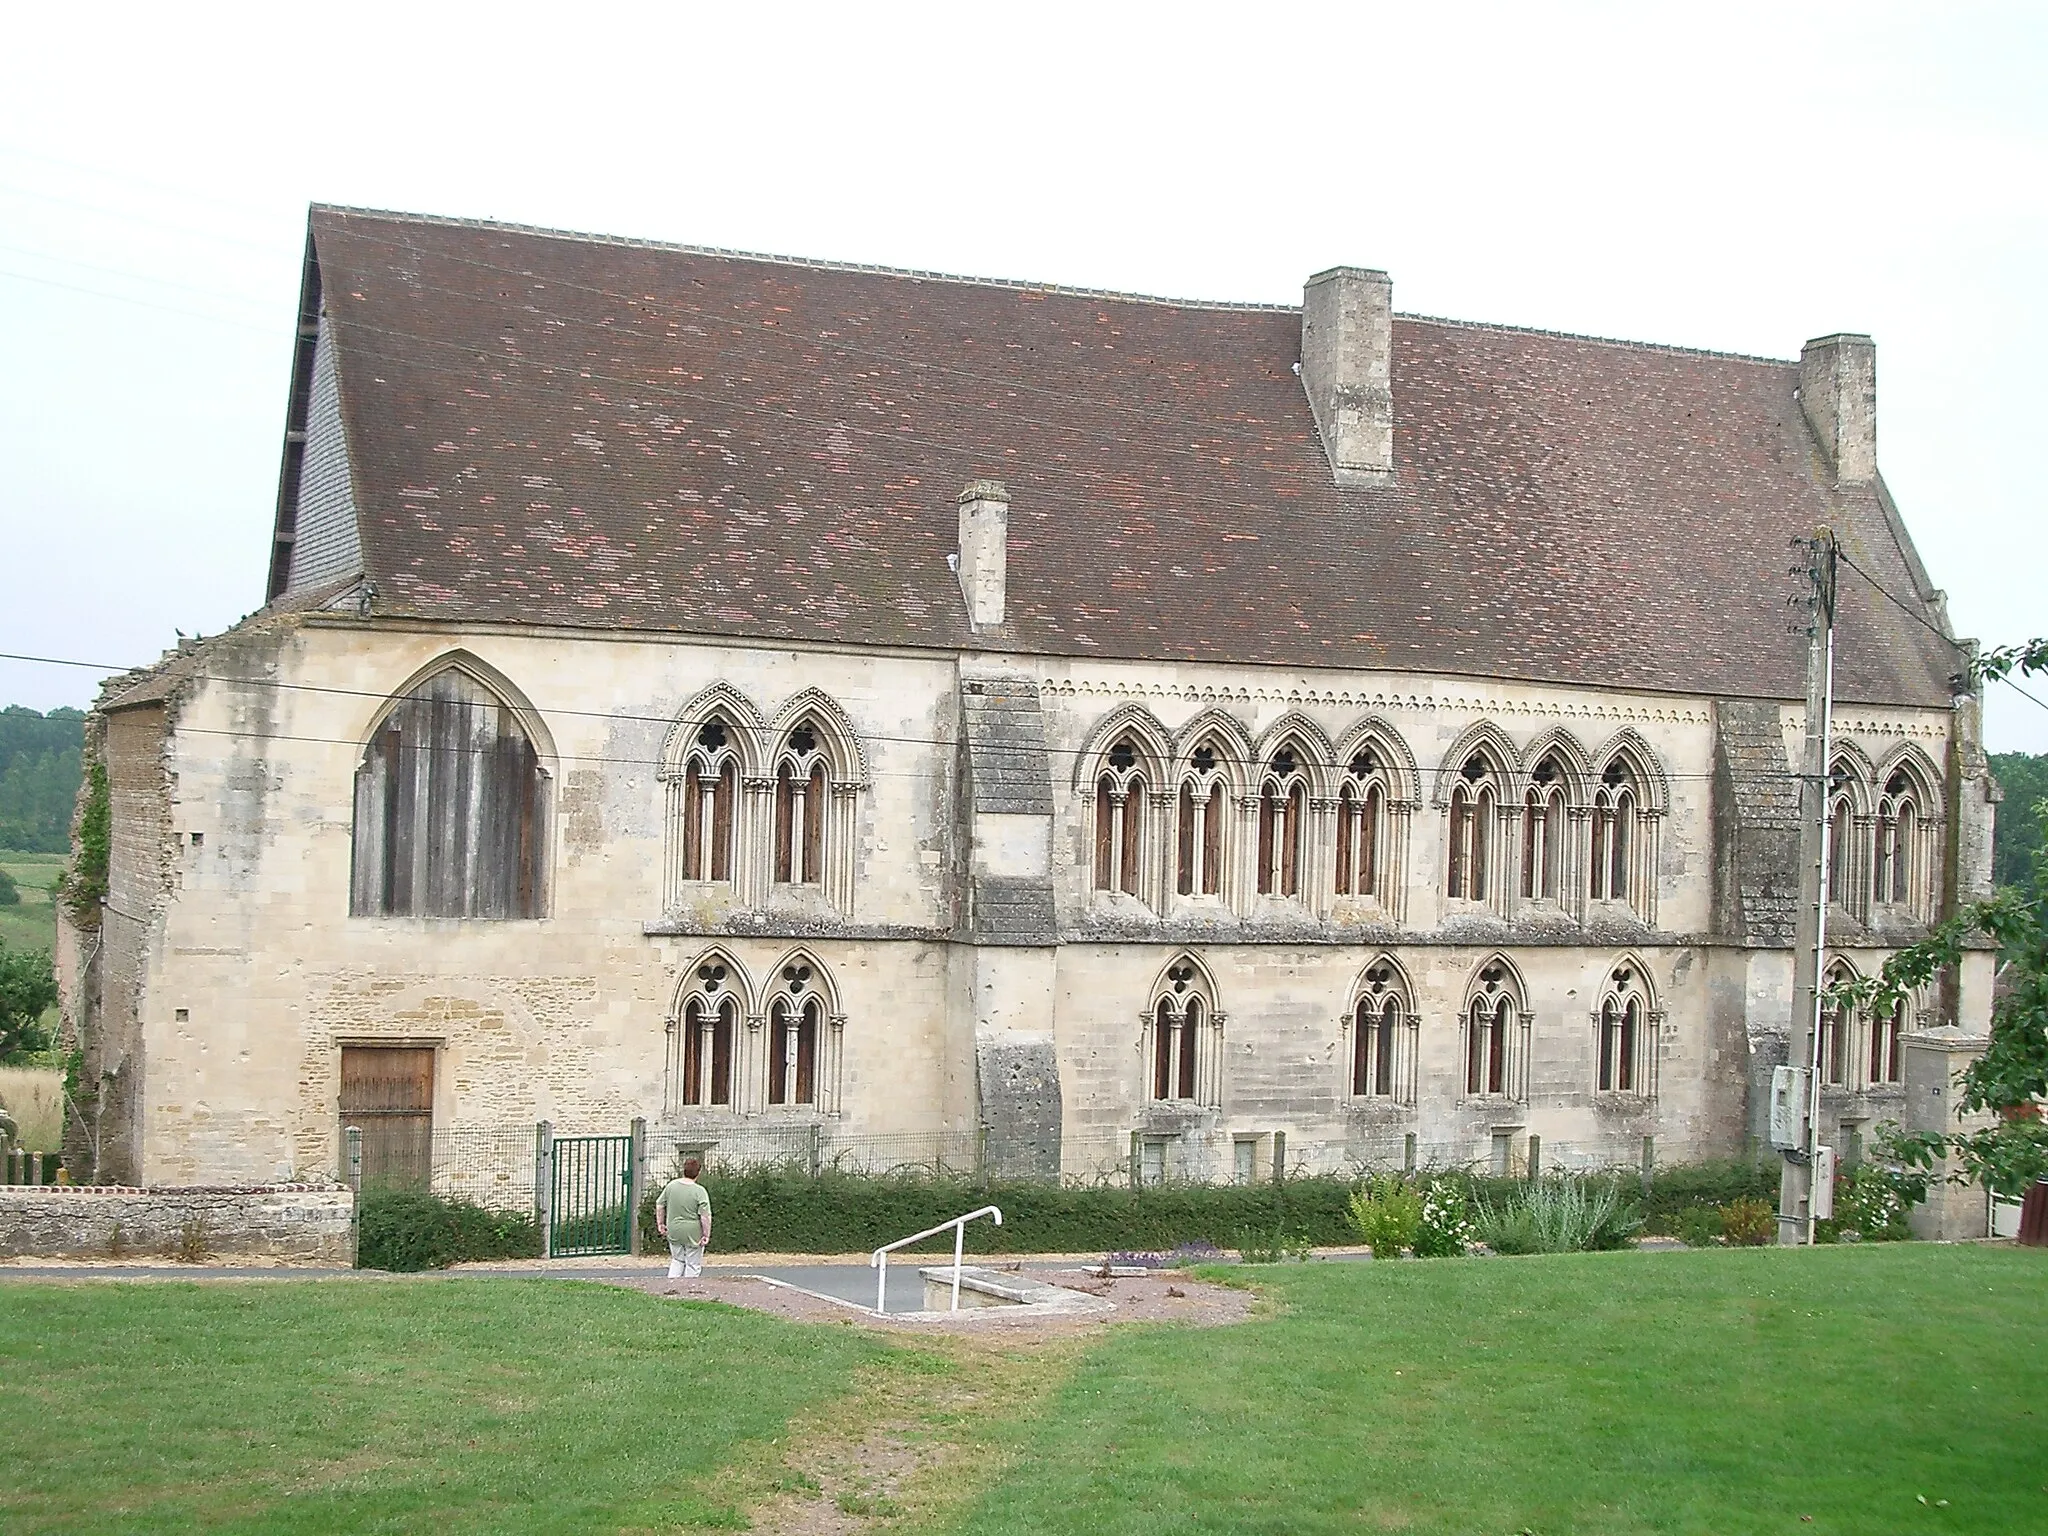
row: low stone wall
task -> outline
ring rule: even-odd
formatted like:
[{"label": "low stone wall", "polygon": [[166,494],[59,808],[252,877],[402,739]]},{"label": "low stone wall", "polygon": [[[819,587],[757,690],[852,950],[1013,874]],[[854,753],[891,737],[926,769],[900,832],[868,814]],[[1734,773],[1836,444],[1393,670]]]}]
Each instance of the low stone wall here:
[{"label": "low stone wall", "polygon": [[236,1188],[0,1187],[0,1257],[69,1259],[174,1258],[229,1261],[254,1258],[308,1265],[353,1266],[353,1194],[346,1186],[280,1185]]}]

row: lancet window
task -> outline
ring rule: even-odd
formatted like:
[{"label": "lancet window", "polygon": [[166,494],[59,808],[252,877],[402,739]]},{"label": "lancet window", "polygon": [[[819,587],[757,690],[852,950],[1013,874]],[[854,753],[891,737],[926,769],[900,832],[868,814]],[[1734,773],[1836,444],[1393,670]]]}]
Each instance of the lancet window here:
[{"label": "lancet window", "polygon": [[1213,742],[1206,742],[1193,749],[1178,785],[1177,889],[1180,895],[1219,895],[1222,889],[1228,776],[1220,748]]},{"label": "lancet window", "polygon": [[1355,754],[1339,785],[1337,809],[1336,891],[1339,896],[1384,897],[1383,879],[1389,811],[1388,772],[1375,749],[1368,746]]},{"label": "lancet window", "polygon": [[1558,901],[1562,897],[1567,859],[1567,775],[1555,754],[1545,756],[1533,772],[1523,808],[1521,894],[1525,899]]},{"label": "lancet window", "polygon": [[1404,1104],[1414,1103],[1415,1041],[1420,1019],[1413,1013],[1407,982],[1393,962],[1383,958],[1370,964],[1361,977],[1346,1024],[1350,1037],[1348,1056],[1349,1092],[1355,1097],[1382,1099]]},{"label": "lancet window", "polygon": [[676,1048],[672,1053],[673,1101],[678,1107],[733,1108],[735,1103],[735,1062],[745,1007],[744,984],[728,961],[714,954],[700,961],[686,985],[676,1025]]},{"label": "lancet window", "polygon": [[1903,1064],[1901,1052],[1901,1037],[1907,1026],[1907,1009],[1905,1001],[1901,998],[1883,1018],[1871,1020],[1869,1025],[1868,1080],[1873,1085],[1896,1084],[1903,1080]]},{"label": "lancet window", "polygon": [[1935,859],[1936,791],[1930,775],[1910,760],[1897,764],[1886,777],[1877,804],[1873,857],[1873,897],[1876,902],[1905,910],[1910,916],[1925,918],[1931,908],[1930,871]]},{"label": "lancet window", "polygon": [[700,725],[687,756],[681,786],[681,878],[688,881],[720,882],[732,880],[740,783],[740,766],[734,727],[715,716]]},{"label": "lancet window", "polygon": [[1828,796],[1828,873],[1830,902],[1860,916],[1863,908],[1862,866],[1856,834],[1857,818],[1857,777],[1847,762],[1837,761],[1831,769]]},{"label": "lancet window", "polygon": [[1139,896],[1141,860],[1144,855],[1147,785],[1141,759],[1135,744],[1127,739],[1118,741],[1106,755],[1097,781],[1094,827],[1094,889]]},{"label": "lancet window", "polygon": [[821,884],[824,879],[827,821],[831,811],[829,765],[817,727],[807,719],[788,732],[776,764],[775,843],[775,881],[786,884]]},{"label": "lancet window", "polygon": [[769,1007],[769,1056],[766,1074],[767,1100],[770,1105],[816,1105],[819,1094],[819,1067],[826,1012],[825,1001],[816,984],[812,965],[798,958],[782,966]]},{"label": "lancet window", "polygon": [[1658,1016],[1640,965],[1627,959],[1610,971],[1595,1018],[1596,1038],[1595,1086],[1598,1091],[1647,1095],[1654,1092]]},{"label": "lancet window", "polygon": [[1594,901],[1629,902],[1635,889],[1637,873],[1638,814],[1643,802],[1642,786],[1626,764],[1618,758],[1609,762],[1593,795],[1591,852],[1589,861],[1590,895]]},{"label": "lancet window", "polygon": [[395,698],[372,734],[356,772],[350,909],[354,915],[500,919],[540,917],[546,909],[548,778],[527,725],[499,692],[461,664],[450,663]]},{"label": "lancet window", "polygon": [[1216,1010],[1214,990],[1204,970],[1189,957],[1184,956],[1170,964],[1161,977],[1146,1017],[1145,1061],[1148,1097],[1153,1100],[1211,1105],[1219,1104],[1220,1036],[1223,1016]]},{"label": "lancet window", "polygon": [[1523,1066],[1531,1018],[1524,1008],[1520,983],[1506,963],[1496,959],[1480,969],[1464,1013],[1465,1094],[1473,1096],[1523,1097]]},{"label": "lancet window", "polygon": [[[1852,1011],[1840,1003],[1826,1002],[1821,1010],[1817,1048],[1819,1075],[1824,1086],[1851,1087],[1851,1070],[1854,1059],[1853,1040],[1855,1017]],[[1855,977],[1855,971],[1844,961],[1837,961],[1828,969],[1825,986],[1829,990]]]},{"label": "lancet window", "polygon": [[1292,897],[1300,896],[1308,810],[1308,782],[1301,749],[1290,742],[1279,747],[1267,761],[1262,775],[1258,801],[1257,888],[1261,895]]},{"label": "lancet window", "polygon": [[1498,777],[1485,755],[1475,750],[1461,766],[1449,796],[1449,841],[1446,894],[1455,900],[1487,901],[1492,883],[1492,848],[1499,803]]}]

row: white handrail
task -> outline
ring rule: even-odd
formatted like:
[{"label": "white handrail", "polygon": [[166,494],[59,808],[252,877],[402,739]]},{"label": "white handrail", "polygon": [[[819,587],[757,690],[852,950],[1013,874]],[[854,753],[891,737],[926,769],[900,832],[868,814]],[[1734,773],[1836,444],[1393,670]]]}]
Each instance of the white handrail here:
[{"label": "white handrail", "polygon": [[876,1315],[886,1315],[886,1278],[887,1256],[890,1252],[938,1234],[949,1227],[955,1230],[955,1253],[953,1269],[951,1310],[957,1312],[959,1308],[960,1280],[964,1249],[964,1225],[983,1216],[991,1216],[996,1226],[1002,1225],[1003,1217],[998,1206],[989,1205],[876,1249],[870,1258],[871,1267],[878,1268],[878,1279]]}]

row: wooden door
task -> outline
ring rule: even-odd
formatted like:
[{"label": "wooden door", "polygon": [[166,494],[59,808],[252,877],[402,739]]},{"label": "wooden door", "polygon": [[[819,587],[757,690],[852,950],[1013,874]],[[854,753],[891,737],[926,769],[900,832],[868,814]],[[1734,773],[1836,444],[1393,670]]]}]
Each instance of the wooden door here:
[{"label": "wooden door", "polygon": [[341,1123],[344,1129],[353,1125],[361,1130],[364,1184],[427,1186],[431,1165],[432,1107],[435,1052],[431,1048],[346,1047],[342,1048]]}]

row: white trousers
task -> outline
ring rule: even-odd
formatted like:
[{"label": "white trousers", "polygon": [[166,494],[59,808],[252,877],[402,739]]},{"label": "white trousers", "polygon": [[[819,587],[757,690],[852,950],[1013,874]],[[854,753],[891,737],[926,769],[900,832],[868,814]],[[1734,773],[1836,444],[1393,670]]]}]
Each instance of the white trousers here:
[{"label": "white trousers", "polygon": [[670,1242],[671,1259],[668,1271],[668,1278],[698,1278],[701,1274],[705,1251],[702,1242],[679,1242],[672,1238]]}]

